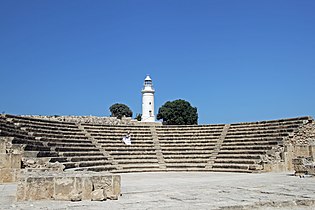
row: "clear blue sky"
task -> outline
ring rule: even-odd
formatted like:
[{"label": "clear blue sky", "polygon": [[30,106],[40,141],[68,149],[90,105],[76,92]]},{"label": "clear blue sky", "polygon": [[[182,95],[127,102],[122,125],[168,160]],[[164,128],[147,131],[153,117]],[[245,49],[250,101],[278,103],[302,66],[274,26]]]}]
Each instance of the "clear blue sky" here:
[{"label": "clear blue sky", "polygon": [[141,90],[146,73],[151,75],[156,91],[156,110],[167,101],[178,99],[185,99],[198,109],[200,124],[254,121],[310,115],[315,117],[315,0],[266,0],[262,1],[244,0],[169,0],[165,1],[139,0],[66,0],[20,0],[0,0],[0,112],[15,114],[60,115],[86,115],[109,116],[109,107],[116,102],[127,104],[135,113],[141,113]]}]

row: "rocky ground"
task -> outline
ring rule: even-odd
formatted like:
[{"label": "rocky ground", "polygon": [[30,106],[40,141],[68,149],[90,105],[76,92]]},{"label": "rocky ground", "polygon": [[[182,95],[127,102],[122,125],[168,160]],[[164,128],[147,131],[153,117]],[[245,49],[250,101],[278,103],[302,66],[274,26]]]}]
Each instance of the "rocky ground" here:
[{"label": "rocky ground", "polygon": [[119,200],[99,202],[93,201],[68,202],[62,201],[39,201],[15,202],[14,200],[16,185],[12,184],[0,185],[0,209],[6,209],[84,209],[126,209],[130,210],[135,209],[239,209],[265,209],[269,210],[280,209],[315,209],[315,177],[309,177],[302,178],[283,173],[241,174],[243,173],[193,173],[138,173],[122,174],[122,195]]}]

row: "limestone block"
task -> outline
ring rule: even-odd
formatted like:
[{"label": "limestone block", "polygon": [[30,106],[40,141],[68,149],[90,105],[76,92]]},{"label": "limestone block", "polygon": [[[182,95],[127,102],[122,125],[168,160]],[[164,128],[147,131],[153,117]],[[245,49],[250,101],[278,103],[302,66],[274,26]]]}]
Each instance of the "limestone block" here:
[{"label": "limestone block", "polygon": [[16,169],[6,168],[0,168],[0,183],[4,183],[15,182],[17,179],[17,175],[18,171]]},{"label": "limestone block", "polygon": [[11,165],[11,156],[10,154],[6,154],[4,153],[5,154],[0,154],[0,168],[12,168],[10,167]]},{"label": "limestone block", "polygon": [[62,177],[55,177],[54,184],[55,191],[54,194],[54,198],[57,200],[71,200],[71,195],[77,193],[77,190],[75,184],[75,177],[64,177],[60,176]]},{"label": "limestone block", "polygon": [[28,200],[69,200],[73,201],[86,200],[96,200],[100,201],[108,199],[118,199],[120,192],[120,175],[112,175],[97,173],[82,173],[78,172],[74,173],[58,173],[50,171],[44,172],[36,172],[23,172],[17,190],[17,201]]},{"label": "limestone block", "polygon": [[95,190],[91,192],[91,200],[94,201],[101,201],[106,200],[107,196],[106,197],[106,193],[104,189],[95,189]]},{"label": "limestone block", "polygon": [[16,200],[19,201],[24,201],[26,196],[25,195],[26,191],[27,193],[26,184],[26,179],[25,177],[21,177],[18,183],[17,187]]},{"label": "limestone block", "polygon": [[91,193],[93,189],[93,185],[91,180],[90,177],[76,177],[76,187],[77,191],[81,191],[81,194],[82,200],[89,200],[91,195]]},{"label": "limestone block", "polygon": [[54,177],[28,177],[26,180],[26,187],[27,191],[25,194],[25,200],[41,200],[45,199],[48,200],[53,198],[54,192]]},{"label": "limestone block", "polygon": [[0,153],[6,153],[6,142],[4,137],[0,137]]},{"label": "limestone block", "polygon": [[18,154],[14,153],[16,154],[11,154],[11,168],[13,168],[20,169],[21,167],[21,163],[22,155],[20,154]]},{"label": "limestone block", "polygon": [[109,199],[117,200],[121,193],[121,176],[117,175],[113,175],[113,192],[114,193],[110,194],[107,195]]}]

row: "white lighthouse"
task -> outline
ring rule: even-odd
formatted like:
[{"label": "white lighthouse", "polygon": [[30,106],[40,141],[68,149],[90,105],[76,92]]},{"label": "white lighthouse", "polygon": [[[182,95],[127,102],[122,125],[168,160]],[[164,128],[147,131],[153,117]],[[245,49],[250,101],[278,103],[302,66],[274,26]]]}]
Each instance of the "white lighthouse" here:
[{"label": "white lighthouse", "polygon": [[147,75],[144,82],[144,86],[142,90],[142,116],[141,121],[144,122],[153,122],[155,121],[154,108],[154,95],[155,91],[153,88],[152,80],[151,79],[149,75]]}]

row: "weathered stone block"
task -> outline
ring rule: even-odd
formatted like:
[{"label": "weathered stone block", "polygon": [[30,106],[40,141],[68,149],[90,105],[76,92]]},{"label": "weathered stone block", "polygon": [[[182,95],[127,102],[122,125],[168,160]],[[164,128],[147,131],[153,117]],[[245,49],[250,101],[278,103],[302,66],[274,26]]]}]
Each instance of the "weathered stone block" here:
[{"label": "weathered stone block", "polygon": [[101,201],[106,200],[107,196],[106,195],[105,189],[97,189],[91,192],[91,200],[94,201]]},{"label": "weathered stone block", "polygon": [[113,190],[112,194],[108,194],[108,196],[107,194],[108,198],[115,200],[118,199],[119,195],[120,197],[121,191],[121,176],[117,175],[114,175],[113,178]]},{"label": "weathered stone block", "polygon": [[29,177],[26,179],[26,183],[25,188],[27,191],[27,193],[25,193],[25,200],[44,200],[44,199],[48,200],[53,198],[54,196],[54,177]]},{"label": "weathered stone block", "polygon": [[73,201],[86,200],[96,200],[100,201],[108,199],[118,199],[120,192],[120,175],[110,175],[99,173],[88,173],[84,172],[68,173],[57,173],[51,172],[33,173],[35,172],[27,173],[25,171],[19,182],[17,190],[17,201],[28,200],[40,200],[44,199],[49,200],[69,200]]},{"label": "weathered stone block", "polygon": [[0,171],[0,183],[4,183],[15,182],[17,180],[17,176],[18,176],[20,170],[18,169],[5,168],[1,168]]},{"label": "weathered stone block", "polygon": [[4,153],[5,154],[0,154],[0,168],[12,168],[10,167],[11,165],[11,156],[10,154],[6,154]]},{"label": "weathered stone block", "polygon": [[21,163],[22,155],[20,154],[11,154],[11,168],[13,168],[20,169],[21,167]]},{"label": "weathered stone block", "polygon": [[76,193],[75,178],[76,177],[55,177],[54,184],[55,190],[54,194],[54,198],[57,200],[71,200],[71,196]]},{"label": "weathered stone block", "polygon": [[82,192],[82,200],[89,200],[91,195],[91,193],[93,189],[93,185],[91,180],[90,177],[76,177],[76,189]]}]

